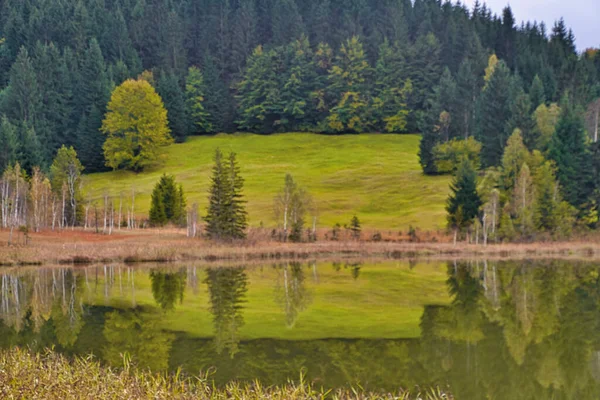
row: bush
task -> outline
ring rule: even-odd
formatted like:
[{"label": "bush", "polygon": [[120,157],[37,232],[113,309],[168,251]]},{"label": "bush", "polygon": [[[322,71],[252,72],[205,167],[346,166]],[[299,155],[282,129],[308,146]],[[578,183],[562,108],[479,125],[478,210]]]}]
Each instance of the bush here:
[{"label": "bush", "polygon": [[481,143],[480,143],[471,137],[465,140],[453,139],[447,142],[436,145],[433,151],[435,165],[438,173],[445,174],[449,174],[455,172],[460,165],[463,159],[468,159],[472,164],[475,170],[478,170],[480,166],[480,161]]}]

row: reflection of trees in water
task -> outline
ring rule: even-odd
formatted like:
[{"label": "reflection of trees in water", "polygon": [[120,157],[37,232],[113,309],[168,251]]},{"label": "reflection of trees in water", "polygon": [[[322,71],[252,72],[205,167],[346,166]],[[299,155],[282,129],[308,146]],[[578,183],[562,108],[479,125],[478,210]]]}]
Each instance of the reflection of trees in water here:
[{"label": "reflection of trees in water", "polygon": [[138,368],[156,371],[163,371],[168,369],[169,356],[174,335],[164,331],[160,328],[161,315],[138,308],[134,310],[120,311],[113,311],[106,314],[103,333],[107,343],[102,352],[104,360],[115,366],[123,365],[123,355],[127,354]]},{"label": "reflection of trees in water", "polygon": [[83,291],[83,280],[81,276],[77,276],[70,270],[61,269],[58,272],[59,277],[58,282],[60,282],[58,288],[60,295],[55,297],[52,307],[51,314],[56,336],[59,343],[64,347],[71,347],[75,342],[84,324],[82,295]]},{"label": "reflection of trees in water", "polygon": [[38,333],[44,323],[51,319],[55,327],[57,339],[62,346],[68,347],[73,344],[83,325],[83,307],[82,296],[83,286],[82,279],[78,277],[69,269],[54,269],[50,270],[41,270],[33,274],[3,274],[0,280],[0,315],[5,325],[14,328],[16,332],[20,332],[28,318],[31,322],[33,331]]},{"label": "reflection of trees in water", "polygon": [[[305,310],[312,300],[310,294],[306,288],[304,271],[300,262],[293,262],[284,264],[277,269],[281,271],[276,289],[276,300],[284,310],[287,328],[291,328],[295,325],[300,313]],[[316,280],[316,268],[313,264],[313,274]]]},{"label": "reflection of trees in water", "polygon": [[182,304],[187,280],[187,272],[185,268],[181,268],[176,272],[167,272],[160,270],[152,270],[150,273],[151,286],[153,296],[158,305],[165,311],[170,311],[175,309],[175,304],[178,300]]},{"label": "reflection of trees in water", "polygon": [[206,277],[204,281],[207,285],[209,293],[210,303],[210,310],[213,316],[214,332],[215,337],[214,341],[216,349],[219,354],[226,349],[232,358],[238,352],[239,336],[239,330],[244,323],[242,312],[247,290],[247,277],[244,266],[236,268],[209,268],[206,272]]},{"label": "reflection of trees in water", "polygon": [[568,398],[595,399],[600,397],[595,358],[600,350],[600,286],[598,282],[599,270],[596,266],[580,265],[576,268],[564,262],[537,263],[517,262],[448,265],[448,282],[453,301],[449,307],[427,307],[422,319],[421,356],[428,375],[440,377],[444,382],[448,382],[457,398],[527,399],[536,398]]}]

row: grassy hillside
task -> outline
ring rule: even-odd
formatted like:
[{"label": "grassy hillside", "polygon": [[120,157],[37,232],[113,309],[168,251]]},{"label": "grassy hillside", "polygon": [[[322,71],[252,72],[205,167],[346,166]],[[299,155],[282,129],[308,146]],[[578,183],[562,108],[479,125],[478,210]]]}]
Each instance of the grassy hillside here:
[{"label": "grassy hillside", "polygon": [[162,168],[140,174],[122,171],[87,175],[86,188],[92,198],[100,200],[104,191],[116,197],[121,193],[128,195],[134,185],[136,190],[136,212],[147,213],[150,205],[150,195],[154,184],[163,173],[171,173],[183,184],[189,204],[198,202],[201,212],[205,212],[209,177],[215,148],[219,147],[225,152],[233,151],[237,153],[246,183],[245,190],[251,226],[274,226],[273,199],[283,185],[285,173],[291,173],[297,181],[309,191],[318,205],[320,227],[329,227],[337,223],[345,224],[356,213],[365,227],[380,229],[406,229],[410,224],[425,229],[434,229],[445,225],[445,205],[449,181],[447,177],[426,177],[421,172],[417,157],[419,135],[385,135],[373,134],[333,136],[293,133],[266,136],[243,134],[190,138],[186,143],[170,146],[168,153],[168,160]]}]

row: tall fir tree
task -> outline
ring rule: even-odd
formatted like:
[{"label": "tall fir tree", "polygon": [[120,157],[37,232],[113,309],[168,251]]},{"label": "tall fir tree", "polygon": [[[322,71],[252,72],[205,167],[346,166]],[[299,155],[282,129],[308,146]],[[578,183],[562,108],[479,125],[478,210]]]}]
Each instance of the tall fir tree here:
[{"label": "tall fir tree", "polygon": [[510,71],[503,61],[499,61],[489,79],[478,100],[476,111],[476,120],[475,135],[476,139],[482,143],[482,152],[481,156],[482,164],[487,167],[499,165],[506,143],[509,134],[507,134],[507,123],[511,116],[510,108],[511,100],[511,76]]},{"label": "tall fir tree", "polygon": [[14,165],[20,158],[20,144],[17,129],[9,120],[6,116],[2,116],[0,122],[0,167],[3,171],[9,166]]},{"label": "tall fir tree", "polygon": [[188,134],[189,125],[186,110],[185,97],[177,76],[173,71],[163,71],[160,72],[156,85],[156,90],[162,99],[168,114],[168,122],[170,131],[176,142],[184,142]]},{"label": "tall fir tree", "polygon": [[206,111],[205,104],[206,86],[202,72],[198,67],[190,67],[186,78],[185,95],[187,117],[189,126],[188,133],[211,133],[215,131],[212,123],[210,114]]},{"label": "tall fir tree", "polygon": [[456,173],[450,186],[450,193],[446,206],[448,226],[456,232],[468,228],[473,224],[479,213],[482,202],[477,191],[477,174],[471,163],[466,159],[464,159]]},{"label": "tall fir tree", "polygon": [[534,110],[541,105],[546,103],[546,97],[545,92],[544,85],[539,75],[535,75],[534,79],[529,90],[529,95],[530,97],[532,110]]},{"label": "tall fir tree", "polygon": [[208,95],[205,100],[205,108],[209,116],[209,121],[215,132],[230,132],[234,130],[233,121],[234,117],[233,104],[233,100],[228,88],[222,76],[219,72],[218,67],[213,57],[207,55],[204,59],[203,66],[204,81],[206,85],[206,92]]},{"label": "tall fir tree", "polygon": [[218,148],[215,153],[214,164],[211,179],[211,185],[209,193],[209,203],[206,218],[206,232],[209,238],[219,240],[242,239],[246,237],[247,217],[242,191],[244,181],[240,174],[240,170],[234,153],[231,153],[228,159],[224,159],[222,152]]},{"label": "tall fir tree", "polygon": [[284,75],[281,92],[282,112],[282,118],[280,124],[281,129],[287,131],[306,131],[318,124],[316,105],[312,97],[313,92],[318,88],[318,79],[314,56],[307,37],[303,35],[301,38],[289,44],[286,49],[286,71]]},{"label": "tall fir tree", "polygon": [[248,62],[248,66],[242,79],[237,86],[237,96],[239,107],[239,116],[237,122],[240,129],[260,133],[271,133],[278,129],[282,114],[280,95],[281,87],[280,82],[281,72],[281,63],[278,62],[279,54],[276,50],[265,50],[259,45],[253,53]]},{"label": "tall fir tree", "polygon": [[84,54],[76,89],[74,95],[74,101],[77,106],[74,110],[79,120],[77,131],[76,147],[82,163],[88,172],[106,171],[102,148],[104,141],[104,137],[100,131],[105,110],[112,89],[107,70],[101,50],[97,40],[92,39]]},{"label": "tall fir tree", "polygon": [[233,17],[234,23],[232,27],[232,49],[231,62],[233,67],[232,72],[238,74],[242,73],[246,61],[258,43],[257,20],[257,13],[255,0],[241,0],[239,5],[235,12]]},{"label": "tall fir tree", "polygon": [[562,112],[550,144],[549,158],[555,162],[557,169],[557,177],[562,188],[565,200],[574,206],[581,207],[590,201],[590,196],[593,192],[594,184],[591,179],[592,165],[590,153],[586,143],[586,135],[582,118],[579,112],[565,99],[561,104]]}]

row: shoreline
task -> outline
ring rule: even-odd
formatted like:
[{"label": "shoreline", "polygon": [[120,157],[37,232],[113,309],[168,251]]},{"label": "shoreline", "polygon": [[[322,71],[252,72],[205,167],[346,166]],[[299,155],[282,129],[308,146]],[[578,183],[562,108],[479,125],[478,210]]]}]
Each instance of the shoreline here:
[{"label": "shoreline", "polygon": [[378,260],[425,259],[532,259],[555,258],[585,260],[600,260],[600,241],[596,238],[557,242],[544,242],[477,245],[458,242],[456,246],[451,243],[422,242],[418,243],[402,242],[378,242],[345,240],[341,241],[320,241],[313,243],[285,243],[262,239],[227,243],[187,237],[177,230],[159,232],[141,231],[119,233],[108,236],[77,230],[58,232],[44,232],[31,234],[27,245],[23,237],[17,237],[14,245],[7,245],[8,232],[0,231],[0,266],[27,266],[61,264],[125,263],[130,264],[142,263],[199,262],[205,263],[230,262],[238,263],[280,261],[373,259]]}]

